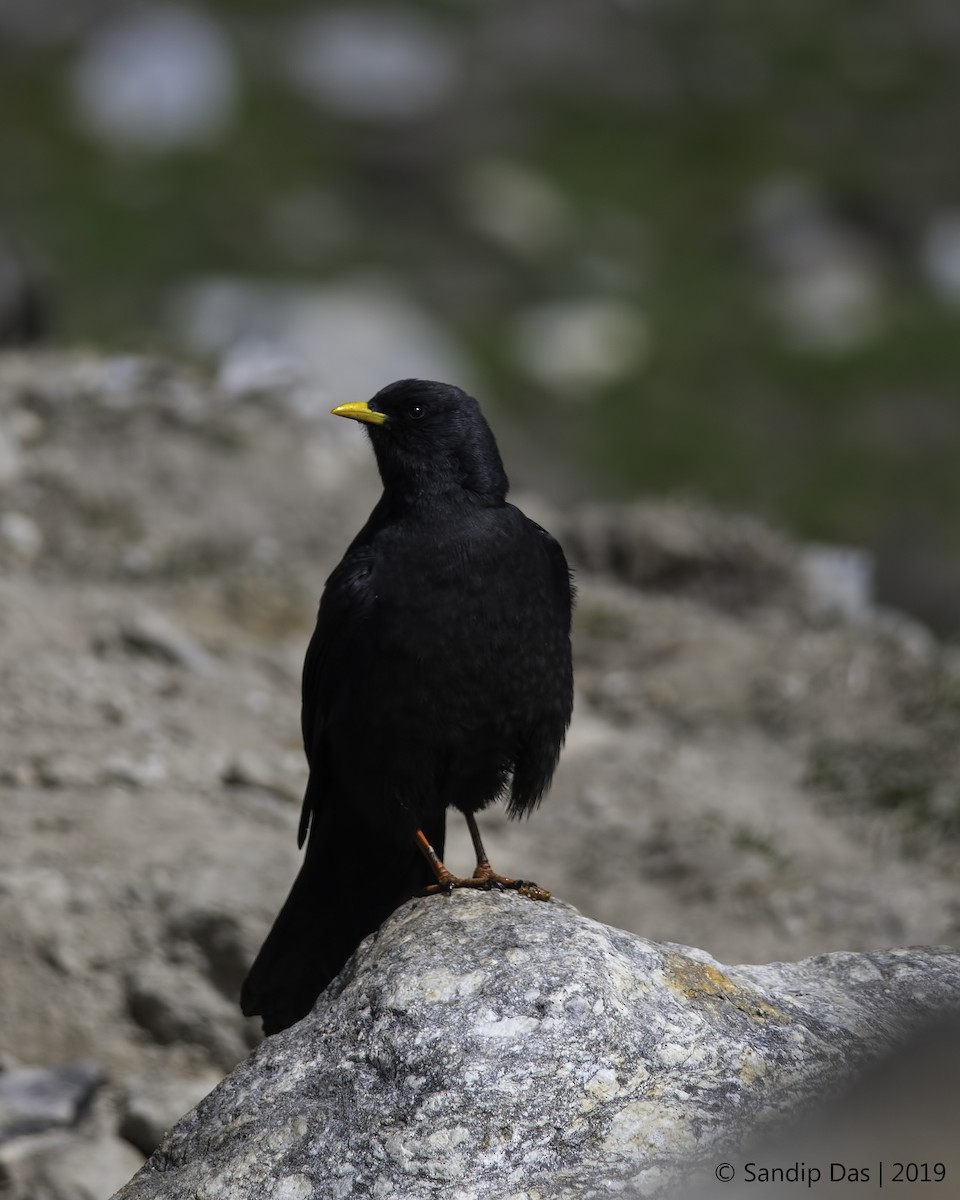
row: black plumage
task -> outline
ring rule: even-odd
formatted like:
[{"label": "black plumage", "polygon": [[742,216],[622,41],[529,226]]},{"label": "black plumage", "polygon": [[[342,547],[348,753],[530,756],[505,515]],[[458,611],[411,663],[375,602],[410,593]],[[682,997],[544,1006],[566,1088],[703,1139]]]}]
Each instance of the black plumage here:
[{"label": "black plumage", "polygon": [[[406,379],[382,389],[369,403],[343,405],[333,411],[366,423],[383,483],[382,497],[326,584],[303,670],[302,732],[310,771],[298,837],[308,846],[300,873],[245,982],[241,1000],[244,1013],[262,1015],[265,1033],[280,1031],[304,1016],[359,943],[405,899],[432,887],[520,885],[491,873],[472,814],[504,796],[511,816],[527,813],[538,804],[552,778],[573,706],[570,631],[572,588],[564,553],[552,536],[506,501],[508,483],[493,435],[475,399],[453,385]],[[463,811],[474,836],[479,868],[470,880],[455,880],[442,864],[446,807]]]}]

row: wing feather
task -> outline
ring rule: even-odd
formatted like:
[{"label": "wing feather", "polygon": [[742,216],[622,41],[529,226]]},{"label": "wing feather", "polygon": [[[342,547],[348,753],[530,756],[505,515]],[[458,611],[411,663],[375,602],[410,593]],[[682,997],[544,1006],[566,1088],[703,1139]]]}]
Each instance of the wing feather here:
[{"label": "wing feather", "polygon": [[301,731],[310,774],[303,801],[298,831],[298,846],[302,847],[309,831],[313,815],[324,801],[323,774],[323,754],[324,734],[334,705],[343,691],[342,685],[358,638],[363,638],[373,600],[371,555],[355,542],[328,580],[320,602],[316,626],[306,653],[302,676]]}]

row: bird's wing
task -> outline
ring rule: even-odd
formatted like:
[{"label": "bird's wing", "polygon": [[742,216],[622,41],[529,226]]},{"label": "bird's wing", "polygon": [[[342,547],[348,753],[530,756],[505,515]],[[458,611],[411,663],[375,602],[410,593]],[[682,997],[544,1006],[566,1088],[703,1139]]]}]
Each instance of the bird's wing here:
[{"label": "bird's wing", "polygon": [[529,521],[542,566],[541,583],[537,591],[541,618],[538,624],[541,635],[539,672],[542,684],[541,701],[537,708],[537,719],[525,728],[515,761],[508,812],[514,816],[535,807],[548,787],[557,764],[573,705],[573,679],[570,644],[570,624],[575,591],[570,570],[560,544],[540,525]]},{"label": "bird's wing", "polygon": [[559,542],[545,529],[534,521],[529,522],[541,536],[545,544],[554,586],[551,594],[556,604],[558,614],[565,619],[568,632],[576,590],[571,570]]},{"label": "bird's wing", "polygon": [[301,728],[310,775],[303,802],[298,833],[298,846],[302,847],[310,826],[311,817],[322,799],[322,751],[323,733],[336,697],[340,690],[358,638],[362,638],[373,598],[371,582],[371,555],[366,547],[354,543],[328,580],[321,599],[316,626],[305,656],[302,678]]}]

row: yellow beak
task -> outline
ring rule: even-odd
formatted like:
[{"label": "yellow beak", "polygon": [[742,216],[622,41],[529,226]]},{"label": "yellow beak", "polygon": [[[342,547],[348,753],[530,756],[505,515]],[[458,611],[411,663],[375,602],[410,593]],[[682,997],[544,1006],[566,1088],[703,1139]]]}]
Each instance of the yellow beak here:
[{"label": "yellow beak", "polygon": [[383,424],[387,419],[387,414],[371,409],[367,401],[361,402],[349,402],[340,405],[331,410],[332,414],[372,424]]}]

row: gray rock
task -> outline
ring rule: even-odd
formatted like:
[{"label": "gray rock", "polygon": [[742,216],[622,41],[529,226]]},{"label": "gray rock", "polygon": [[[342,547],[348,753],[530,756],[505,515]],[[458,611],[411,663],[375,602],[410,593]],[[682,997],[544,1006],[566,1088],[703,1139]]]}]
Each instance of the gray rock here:
[{"label": "gray rock", "polygon": [[94,1063],[81,1061],[50,1068],[21,1067],[0,1073],[0,1142],[20,1136],[73,1125],[95,1091],[103,1083],[103,1074]]},{"label": "gray rock", "polygon": [[869,551],[856,547],[826,545],[814,543],[804,547],[801,558],[800,567],[806,602],[813,613],[839,616],[850,620],[863,619],[871,613],[873,605],[874,560]]},{"label": "gray rock", "polygon": [[219,1081],[219,1075],[207,1074],[198,1078],[175,1078],[162,1080],[134,1077],[127,1078],[119,1131],[121,1136],[148,1156],[158,1147],[165,1133],[176,1121],[197,1104]]},{"label": "gray rock", "polygon": [[801,178],[778,178],[761,187],[753,198],[748,223],[754,247],[770,278],[768,297],[771,312],[780,324],[785,341],[794,348],[811,352],[832,353],[852,350],[880,333],[886,310],[881,275],[873,248],[829,211],[829,206],[813,184]]},{"label": "gray rock", "polygon": [[0,488],[7,488],[16,482],[22,471],[20,447],[12,430],[0,424]]},{"label": "gray rock", "polygon": [[165,760],[157,754],[148,754],[138,758],[121,755],[112,755],[104,762],[103,769],[104,778],[110,782],[137,788],[148,788],[164,782],[169,774]]},{"label": "gray rock", "polygon": [[173,3],[153,3],[139,8],[97,31],[82,50],[71,77],[72,115],[90,135],[113,149],[161,152],[207,143],[221,134],[231,119],[237,98],[238,83],[231,48],[217,24],[195,7]]},{"label": "gray rock", "polygon": [[330,10],[319,9],[297,22],[290,40],[289,69],[291,77],[307,96],[336,114],[355,119],[392,123],[421,118],[432,113],[448,100],[457,83],[458,54],[454,43],[440,28],[428,22],[426,15],[408,7],[344,6]]},{"label": "gray rock", "polygon": [[233,913],[202,906],[174,907],[164,924],[168,954],[172,959],[189,947],[196,951],[204,974],[233,1007],[250,964],[258,948],[255,939],[246,934],[244,923]]},{"label": "gray rock", "polygon": [[514,350],[517,363],[526,374],[545,388],[567,400],[585,400],[599,397],[605,387],[622,380],[645,365],[651,350],[651,332],[646,318],[636,306],[619,299],[600,296],[556,301],[538,305],[519,314],[514,328]]},{"label": "gray rock", "polygon": [[267,1195],[308,1197],[401,1196],[406,1200],[434,1197],[585,1197],[616,1194],[631,1184],[641,1195],[656,1195],[693,1168],[828,1092],[897,1036],[960,1002],[960,954],[945,948],[826,955],[794,964],[726,968],[701,951],[642,938],[589,921],[561,903],[532,904],[512,894],[456,894],[406,904],[366,943],[305,1021],[266,1042],[178,1125],[117,1200],[215,1195],[231,1200]]},{"label": "gray rock", "polygon": [[264,396],[274,393],[289,393],[301,382],[300,375],[295,363],[277,346],[267,341],[261,342],[251,339],[228,347],[220,363],[217,381],[218,392],[230,399]]},{"label": "gray rock", "polygon": [[921,264],[927,282],[941,299],[953,305],[960,303],[960,212],[949,210],[936,215],[923,235],[920,254]]},{"label": "gray rock", "polygon": [[302,798],[302,789],[298,786],[298,782],[287,777],[274,765],[268,762],[254,751],[244,748],[236,752],[225,764],[220,776],[224,783],[231,786],[253,788],[299,804]]},{"label": "gray rock", "polygon": [[59,752],[55,751],[38,759],[34,764],[37,777],[43,786],[51,788],[77,789],[95,786],[100,781],[100,773],[98,765],[82,755],[69,751]]},{"label": "gray rock", "polygon": [[196,974],[190,963],[179,964],[151,958],[138,964],[125,985],[129,1016],[161,1046],[180,1044],[202,1046],[217,1064],[227,1069],[241,1059],[249,1046],[242,1033],[242,1019],[235,1004],[225,999],[215,987]]},{"label": "gray rock", "polygon": [[210,672],[212,659],[198,642],[162,613],[152,610],[141,610],[122,619],[118,631],[121,642],[130,650],[201,673]]},{"label": "gray rock", "polygon": [[726,516],[689,502],[649,501],[626,505],[595,503],[578,506],[561,527],[564,544],[575,565],[649,591],[688,595],[725,609],[738,611],[759,605],[783,602],[801,590],[794,548],[760,520],[739,516]]},{"label": "gray rock", "polygon": [[[849,1196],[854,1183],[857,1196],[881,1199],[892,1189],[923,1196],[933,1185],[943,1200],[956,1200],[960,1188],[953,1165],[958,1133],[956,1082],[960,1074],[960,1018],[930,1024],[872,1065],[842,1094],[775,1134],[748,1145],[726,1163],[723,1200],[745,1200],[758,1195],[765,1179],[775,1183],[766,1195],[781,1196],[791,1181],[830,1200]],[[684,1200],[705,1200],[717,1196],[716,1164],[711,1164],[700,1187],[684,1194]],[[792,1175],[774,1176],[777,1168]]]},{"label": "gray rock", "polygon": [[10,1190],[4,1192],[5,1200],[67,1200],[105,1200],[142,1162],[142,1155],[126,1142],[115,1136],[105,1134],[94,1138],[73,1135],[45,1148],[42,1153],[22,1159],[11,1172]]},{"label": "gray rock", "polygon": [[22,761],[17,762],[5,763],[0,767],[0,782],[6,786],[18,788],[36,786],[38,780],[36,768],[33,763]]},{"label": "gray rock", "polygon": [[525,164],[497,158],[477,160],[467,168],[459,184],[459,199],[465,219],[470,225],[508,251],[524,257],[546,255],[571,239],[574,232],[574,218],[566,197],[544,176],[537,173]]},{"label": "gray rock", "polygon": [[[238,353],[237,347],[250,342],[262,356],[268,347],[302,377],[307,391],[322,391],[315,410],[326,414],[332,405],[359,395],[370,396],[392,378],[417,377],[454,380],[470,391],[472,371],[458,343],[448,328],[424,309],[405,289],[385,278],[358,274],[341,278],[326,285],[266,284],[226,277],[201,278],[184,284],[171,299],[170,318],[176,334],[199,353]],[[303,407],[302,388],[293,393]]]},{"label": "gray rock", "polygon": [[43,535],[36,522],[26,515],[12,510],[0,515],[0,544],[9,551],[14,559],[25,564],[32,564],[42,552],[44,543]]}]

